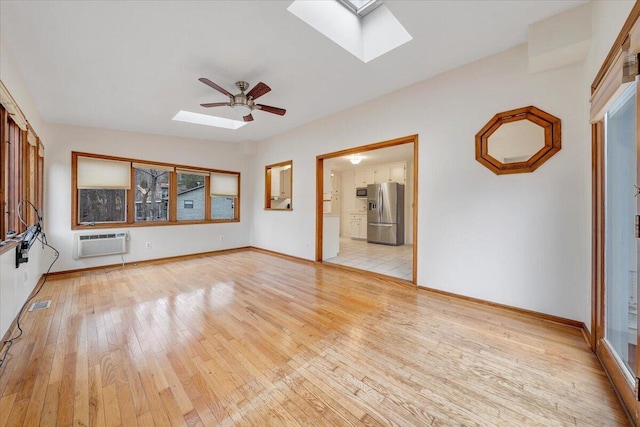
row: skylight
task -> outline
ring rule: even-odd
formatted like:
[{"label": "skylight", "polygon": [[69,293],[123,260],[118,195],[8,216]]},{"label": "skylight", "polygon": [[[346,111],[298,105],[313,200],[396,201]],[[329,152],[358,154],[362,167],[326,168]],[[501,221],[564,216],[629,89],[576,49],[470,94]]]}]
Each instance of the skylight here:
[{"label": "skylight", "polygon": [[318,1],[295,0],[287,10],[361,60],[366,63],[394,49],[411,40],[412,37],[381,0],[352,0]]},{"label": "skylight", "polygon": [[174,116],[172,120],[190,123],[210,126],[235,130],[247,124],[247,122],[234,120],[213,116],[181,110]]},{"label": "skylight", "polygon": [[363,17],[374,10],[383,3],[381,0],[337,0],[355,14],[360,17]]}]

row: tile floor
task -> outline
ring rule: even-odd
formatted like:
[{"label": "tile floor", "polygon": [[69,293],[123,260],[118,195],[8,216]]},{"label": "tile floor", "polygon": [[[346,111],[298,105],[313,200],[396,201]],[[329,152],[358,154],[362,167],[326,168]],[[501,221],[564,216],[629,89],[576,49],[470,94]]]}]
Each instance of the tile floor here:
[{"label": "tile floor", "polygon": [[347,237],[340,237],[339,256],[323,260],[323,262],[343,265],[407,280],[412,280],[413,252],[413,245],[391,246],[368,243],[362,240],[353,240]]}]

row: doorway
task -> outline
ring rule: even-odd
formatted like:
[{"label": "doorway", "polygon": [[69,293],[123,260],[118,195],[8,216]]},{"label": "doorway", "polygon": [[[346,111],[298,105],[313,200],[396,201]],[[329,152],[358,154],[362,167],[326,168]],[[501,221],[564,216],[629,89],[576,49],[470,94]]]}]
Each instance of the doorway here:
[{"label": "doorway", "polygon": [[634,420],[638,422],[637,381],[639,369],[638,352],[638,278],[640,234],[640,200],[638,186],[640,177],[638,139],[638,86],[636,81],[621,88],[620,95],[614,98],[601,119],[594,127],[596,167],[595,171],[594,218],[595,227],[594,240],[594,289],[595,301],[593,313],[593,345],[613,383]]},{"label": "doorway", "polygon": [[[374,274],[401,280],[415,285],[417,281],[417,253],[418,135],[404,137],[317,156],[316,251],[316,261],[351,269],[368,271]],[[366,192],[380,194],[380,202]],[[380,213],[380,220],[372,220],[376,211]]]}]

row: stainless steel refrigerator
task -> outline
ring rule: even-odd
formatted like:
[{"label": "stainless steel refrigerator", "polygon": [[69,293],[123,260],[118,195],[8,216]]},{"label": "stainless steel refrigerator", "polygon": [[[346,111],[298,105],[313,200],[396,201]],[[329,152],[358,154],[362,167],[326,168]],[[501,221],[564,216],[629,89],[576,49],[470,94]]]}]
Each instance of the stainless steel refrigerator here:
[{"label": "stainless steel refrigerator", "polygon": [[398,246],[404,244],[404,185],[392,182],[377,184],[371,184],[367,186],[368,211],[367,216],[368,221],[367,226],[367,242],[374,243]]}]

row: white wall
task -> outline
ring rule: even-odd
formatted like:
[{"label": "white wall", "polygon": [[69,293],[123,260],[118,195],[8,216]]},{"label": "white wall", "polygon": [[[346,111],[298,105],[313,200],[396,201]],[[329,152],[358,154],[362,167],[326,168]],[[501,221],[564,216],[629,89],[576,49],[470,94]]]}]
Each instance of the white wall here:
[{"label": "white wall", "polygon": [[[71,230],[71,152],[76,151],[179,164],[235,171],[241,172],[241,221],[237,223],[224,223],[146,227],[119,227],[114,229],[130,231],[129,252],[124,256],[127,262],[181,255],[246,246],[250,245],[250,233],[253,197],[252,185],[253,181],[252,156],[246,153],[243,144],[227,143],[117,131],[51,124],[49,128],[50,134],[46,160],[47,174],[46,191],[53,196],[48,215],[49,240],[62,254],[53,271],[71,270],[103,265],[120,263],[120,255],[73,260],[73,234],[92,230]],[[151,243],[151,249],[145,247],[146,241]]]},{"label": "white wall", "polygon": [[[295,210],[279,216],[255,210],[253,245],[309,259],[314,259],[314,228],[315,155],[419,133],[419,152],[418,285],[424,286],[558,316],[589,322],[590,260],[590,129],[587,122],[584,93],[584,64],[577,64],[553,71],[531,75],[527,71],[527,48],[523,45],[300,128],[261,143],[258,167],[292,157],[298,171],[294,184]],[[562,150],[534,173],[497,176],[474,160],[474,136],[495,113],[530,105],[534,105],[562,119]],[[256,176],[256,187],[263,185],[262,177]]]}]

